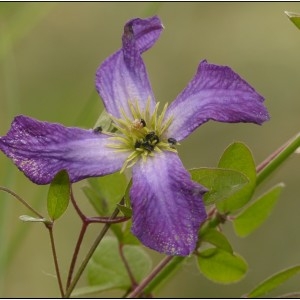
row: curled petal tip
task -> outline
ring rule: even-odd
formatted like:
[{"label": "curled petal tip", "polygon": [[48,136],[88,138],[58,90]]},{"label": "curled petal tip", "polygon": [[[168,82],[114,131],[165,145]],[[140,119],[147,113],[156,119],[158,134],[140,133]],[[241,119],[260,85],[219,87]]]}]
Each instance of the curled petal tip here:
[{"label": "curled petal tip", "polygon": [[173,137],[179,141],[185,138],[199,126],[207,121],[212,120],[221,122],[234,123],[240,122],[249,123],[261,124],[269,119],[269,115],[267,110],[263,103],[264,99],[255,89],[229,67],[211,64],[204,60],[200,62],[196,75],[184,90],[169,107],[165,118],[172,116],[174,120],[168,129],[166,134]]},{"label": "curled petal tip", "polygon": [[155,104],[155,100],[151,86],[141,54],[153,46],[158,39],[162,30],[161,20],[157,17],[150,17],[152,18],[142,19],[137,18],[129,21],[125,24],[122,39],[122,48],[113,54],[104,61],[97,70],[95,82],[97,90],[103,100],[106,110],[117,118],[122,116],[121,110],[125,111],[127,115],[130,115],[130,110],[128,106],[128,100],[134,101],[138,99],[141,108],[145,108],[148,99],[151,99],[151,106],[154,110]]}]

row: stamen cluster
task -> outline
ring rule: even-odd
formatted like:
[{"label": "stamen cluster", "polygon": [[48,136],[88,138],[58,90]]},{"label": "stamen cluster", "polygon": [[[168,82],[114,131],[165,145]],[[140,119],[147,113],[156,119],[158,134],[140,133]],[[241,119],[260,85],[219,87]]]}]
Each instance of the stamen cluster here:
[{"label": "stamen cluster", "polygon": [[150,156],[154,156],[155,152],[168,151],[177,152],[174,146],[177,144],[176,140],[171,137],[165,137],[164,133],[171,123],[173,118],[171,117],[164,121],[164,117],[168,106],[166,103],[160,115],[158,112],[159,103],[157,103],[152,114],[150,110],[150,100],[149,100],[144,111],[141,110],[137,101],[132,102],[128,100],[128,106],[130,110],[130,115],[126,114],[125,110],[121,108],[120,111],[123,118],[117,118],[111,115],[111,119],[113,120],[113,124],[117,131],[116,133],[111,133],[112,137],[110,139],[113,143],[109,144],[108,146],[115,149],[118,151],[129,151],[131,152],[125,161],[121,171],[122,172],[128,167],[133,166],[139,158],[145,159]]}]

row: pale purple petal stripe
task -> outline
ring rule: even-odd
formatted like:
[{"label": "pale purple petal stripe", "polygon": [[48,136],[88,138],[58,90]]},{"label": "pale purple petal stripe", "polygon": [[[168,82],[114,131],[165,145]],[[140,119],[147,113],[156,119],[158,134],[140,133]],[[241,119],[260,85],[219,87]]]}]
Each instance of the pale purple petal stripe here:
[{"label": "pale purple petal stripe", "polygon": [[154,157],[149,157],[146,161],[140,160],[133,168],[133,183],[130,192],[131,202],[133,210],[132,225],[132,233],[137,236],[143,244],[157,251],[170,255],[178,255],[182,256],[189,255],[195,248],[198,237],[198,232],[200,225],[206,218],[206,214],[202,199],[203,194],[206,190],[201,186],[191,180],[189,173],[185,170],[177,154],[170,152],[165,152],[161,153],[156,153]]},{"label": "pale purple petal stripe", "polygon": [[128,153],[117,153],[105,145],[109,142],[106,135],[83,129],[71,127],[65,127],[59,124],[53,123],[43,122],[24,116],[18,116],[14,120],[9,131],[6,136],[0,137],[0,148],[17,166],[29,179],[38,184],[47,184],[52,180],[56,173],[63,169],[67,169],[71,181],[75,182],[88,177],[100,176],[115,172],[120,169]]},{"label": "pale purple petal stripe", "polygon": [[141,56],[142,52],[148,50],[158,39],[163,27],[158,16],[146,19],[134,19],[126,23],[124,27],[124,33],[122,39],[123,44],[121,49],[106,59],[97,70],[96,75],[96,88],[103,100],[106,110],[111,114],[117,117],[121,117],[121,107],[130,116],[130,111],[128,107],[128,101],[138,101],[139,105],[143,111],[149,98],[151,102],[151,111],[155,105],[155,100],[144,63]]},{"label": "pale purple petal stripe", "polygon": [[244,80],[229,67],[210,64],[203,60],[199,65],[197,73],[185,89],[175,100],[169,107],[166,114],[166,118],[173,116],[173,122],[165,133],[166,136],[175,138],[178,141],[182,140],[199,126],[207,121],[212,120],[229,123],[246,122],[261,124],[269,119],[268,111],[263,104],[264,98],[260,95]]}]

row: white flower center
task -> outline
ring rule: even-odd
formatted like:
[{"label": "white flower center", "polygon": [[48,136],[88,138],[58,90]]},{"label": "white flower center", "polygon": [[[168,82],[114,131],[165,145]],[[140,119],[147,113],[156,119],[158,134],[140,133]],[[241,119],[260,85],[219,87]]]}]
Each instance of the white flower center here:
[{"label": "white flower center", "polygon": [[107,146],[116,149],[116,151],[129,151],[131,152],[125,161],[121,170],[122,173],[127,167],[132,167],[140,158],[145,159],[149,157],[154,156],[156,152],[167,151],[177,152],[174,146],[179,143],[174,138],[165,136],[164,133],[171,123],[173,118],[171,117],[165,120],[165,115],[168,105],[167,103],[159,115],[158,112],[159,103],[157,103],[153,113],[150,112],[150,101],[148,101],[145,110],[141,111],[137,101],[134,102],[128,101],[128,103],[131,114],[130,116],[126,115],[125,111],[121,109],[122,118],[115,118],[114,116],[110,116],[113,121],[113,126],[118,130],[114,133],[111,133],[110,139],[112,143]]}]

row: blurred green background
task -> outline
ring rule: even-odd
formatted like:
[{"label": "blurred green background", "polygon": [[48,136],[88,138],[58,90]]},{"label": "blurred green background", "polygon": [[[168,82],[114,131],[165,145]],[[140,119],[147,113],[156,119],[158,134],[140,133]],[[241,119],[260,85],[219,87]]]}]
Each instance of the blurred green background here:
[{"label": "blurred green background", "polygon": [[[183,142],[179,149],[180,155],[186,167],[216,166],[222,151],[233,141],[243,141],[252,149],[256,162],[260,162],[299,130],[300,96],[300,31],[285,17],[284,10],[300,12],[300,3],[86,3],[0,3],[0,135],[6,134],[14,115],[23,114],[42,120],[62,123],[68,126],[92,127],[102,109],[102,104],[94,89],[94,75],[97,67],[105,58],[120,47],[123,25],[129,18],[144,17],[159,14],[166,28],[154,48],[143,55],[157,100],[171,102],[194,75],[199,61],[206,58],[209,62],[230,66],[257,89],[265,98],[272,119],[261,127],[249,124],[225,124],[208,122]],[[156,294],[161,297],[239,297],[253,288],[257,283],[275,272],[300,262],[299,210],[300,206],[299,167],[299,157],[293,156],[258,192],[262,192],[275,183],[282,181],[287,185],[270,219],[259,229],[245,240],[235,237],[230,223],[224,229],[234,247],[249,262],[249,271],[245,279],[234,285],[217,285],[209,281],[198,272],[192,259]],[[23,224],[17,216],[30,213],[12,198],[0,192],[0,257],[6,257],[0,263],[0,297],[59,297],[47,231],[39,224]],[[0,185],[9,187],[46,214],[45,201],[47,187],[33,185],[5,156],[0,154]],[[78,220],[70,209],[56,225],[57,248],[63,277],[67,274],[68,260],[73,250],[79,228]],[[299,290],[299,277],[291,280],[270,295]],[[81,183],[76,184],[78,201],[85,211],[92,214],[92,210],[80,192]],[[99,226],[94,225],[90,230],[82,251],[86,251],[99,230]],[[161,256],[149,250],[156,262]],[[86,283],[84,277],[80,282],[80,287]],[[120,295],[108,293],[102,296]]]}]

